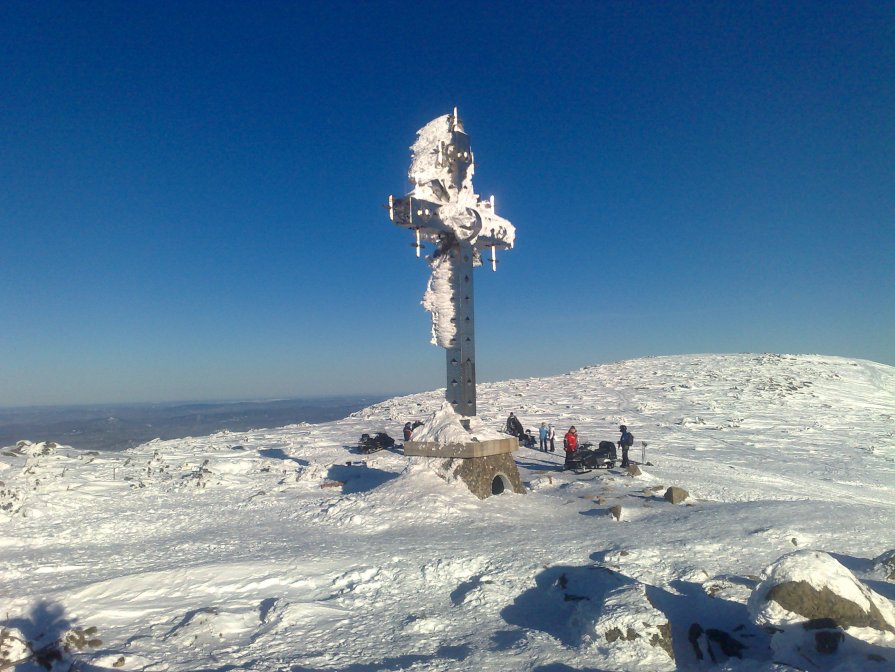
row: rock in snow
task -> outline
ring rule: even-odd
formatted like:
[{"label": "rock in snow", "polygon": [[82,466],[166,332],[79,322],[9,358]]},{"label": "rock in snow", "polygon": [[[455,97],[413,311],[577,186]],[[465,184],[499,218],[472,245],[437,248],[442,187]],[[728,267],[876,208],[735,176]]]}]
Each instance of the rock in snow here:
[{"label": "rock in snow", "polygon": [[673,504],[679,504],[688,498],[689,494],[687,491],[682,488],[675,486],[671,486],[666,491],[663,497],[667,501]]}]

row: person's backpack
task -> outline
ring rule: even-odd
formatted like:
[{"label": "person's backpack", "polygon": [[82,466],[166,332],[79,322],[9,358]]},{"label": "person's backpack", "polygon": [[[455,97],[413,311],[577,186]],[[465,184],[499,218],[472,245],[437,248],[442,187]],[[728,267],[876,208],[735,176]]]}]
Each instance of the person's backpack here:
[{"label": "person's backpack", "polygon": [[634,437],[632,433],[628,432],[627,432],[624,440],[623,445],[629,447],[633,446],[634,441]]}]

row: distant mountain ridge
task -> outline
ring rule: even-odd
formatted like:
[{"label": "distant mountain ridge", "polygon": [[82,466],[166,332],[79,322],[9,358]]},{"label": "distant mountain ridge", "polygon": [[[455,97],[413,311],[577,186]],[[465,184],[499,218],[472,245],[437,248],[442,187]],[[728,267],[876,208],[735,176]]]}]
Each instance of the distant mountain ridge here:
[{"label": "distant mountain ridge", "polygon": [[157,404],[99,405],[91,406],[34,408],[0,410],[0,446],[12,445],[20,440],[51,441],[86,450],[124,450],[157,438],[165,440],[194,436],[204,436],[221,430],[240,431],[261,427],[272,428],[302,422],[317,423],[340,419],[372,402],[376,397],[343,396],[322,398],[242,402],[208,402]]}]

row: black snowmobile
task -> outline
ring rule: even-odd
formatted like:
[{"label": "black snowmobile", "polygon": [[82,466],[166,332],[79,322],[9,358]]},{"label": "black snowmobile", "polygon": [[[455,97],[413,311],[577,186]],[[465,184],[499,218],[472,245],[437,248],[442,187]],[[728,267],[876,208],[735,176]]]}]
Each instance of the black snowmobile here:
[{"label": "black snowmobile", "polygon": [[614,443],[609,441],[601,441],[596,449],[592,448],[593,444],[588,442],[581,444],[576,452],[567,458],[565,468],[572,470],[576,473],[584,473],[596,469],[614,467],[617,459],[616,447]]},{"label": "black snowmobile", "polygon": [[384,432],[379,432],[372,436],[366,432],[362,434],[357,447],[359,452],[365,454],[373,453],[383,449],[390,448],[395,445],[395,440]]}]

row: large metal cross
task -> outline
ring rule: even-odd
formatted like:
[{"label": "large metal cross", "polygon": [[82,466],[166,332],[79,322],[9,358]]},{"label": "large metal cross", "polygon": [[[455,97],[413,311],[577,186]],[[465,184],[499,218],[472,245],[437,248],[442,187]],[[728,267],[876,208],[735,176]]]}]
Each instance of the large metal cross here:
[{"label": "large metal cross", "polygon": [[516,230],[509,221],[495,214],[493,196],[484,202],[473,190],[474,161],[469,139],[454,107],[453,113],[436,118],[418,131],[409,172],[413,190],[402,198],[389,197],[389,215],[394,224],[415,231],[415,247],[418,258],[423,242],[433,243],[435,250],[426,257],[432,271],[422,303],[432,314],[432,343],[446,348],[446,398],[460,416],[476,416],[476,395],[473,268],[482,264],[482,251],[489,250],[492,270],[496,271],[496,249],[513,247]]}]

